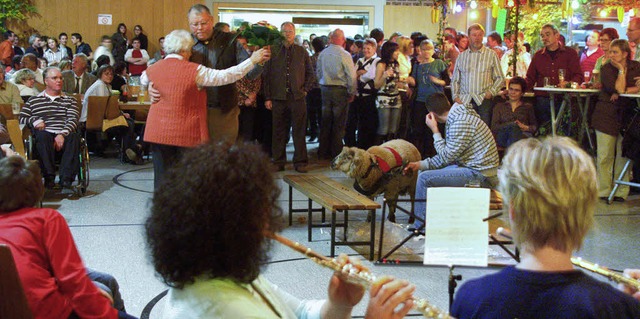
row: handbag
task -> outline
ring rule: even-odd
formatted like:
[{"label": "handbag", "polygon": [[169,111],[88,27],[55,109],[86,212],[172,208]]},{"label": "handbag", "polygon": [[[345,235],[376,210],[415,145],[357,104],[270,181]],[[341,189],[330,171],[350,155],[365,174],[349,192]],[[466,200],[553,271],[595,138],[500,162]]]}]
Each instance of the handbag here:
[{"label": "handbag", "polygon": [[103,119],[102,131],[105,132],[111,128],[121,126],[127,127],[128,125],[127,121],[123,115],[121,115],[111,120],[107,119]]},{"label": "handbag", "polygon": [[119,115],[118,117],[112,119],[108,119],[106,118],[109,105],[109,101],[112,96],[108,96],[110,97],[107,100],[107,107],[105,108],[105,112],[102,127],[102,131],[105,132],[111,128],[121,126],[128,127],[128,123],[123,115]]}]

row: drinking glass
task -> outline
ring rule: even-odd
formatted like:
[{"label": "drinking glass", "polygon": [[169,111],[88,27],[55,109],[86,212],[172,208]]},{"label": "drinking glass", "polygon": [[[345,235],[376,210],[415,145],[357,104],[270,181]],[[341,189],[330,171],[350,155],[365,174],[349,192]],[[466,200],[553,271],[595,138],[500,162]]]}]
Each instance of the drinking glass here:
[{"label": "drinking glass", "polygon": [[559,69],[558,72],[558,78],[560,83],[564,82],[565,78],[565,70],[563,69]]}]

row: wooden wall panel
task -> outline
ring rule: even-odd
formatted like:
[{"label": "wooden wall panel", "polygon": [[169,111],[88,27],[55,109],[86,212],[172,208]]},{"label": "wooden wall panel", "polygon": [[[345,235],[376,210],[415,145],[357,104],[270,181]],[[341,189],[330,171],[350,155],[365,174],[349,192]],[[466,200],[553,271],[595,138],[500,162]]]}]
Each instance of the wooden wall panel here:
[{"label": "wooden wall panel", "polygon": [[[157,39],[175,29],[188,29],[186,14],[188,9],[195,3],[202,3],[202,1],[186,0],[138,0],[134,1],[120,0],[34,0],[35,4],[38,9],[38,16],[28,19],[25,25],[9,25],[10,28],[21,35],[21,44],[26,47],[29,33],[34,30],[43,35],[56,37],[61,32],[71,33],[76,32],[80,33],[85,41],[94,49],[99,45],[102,35],[112,35],[116,30],[117,25],[122,22],[127,25],[129,38],[133,38],[133,28],[136,24],[140,24],[149,39],[149,54],[153,55],[158,48]],[[97,14],[111,14],[113,18],[113,25],[98,25]],[[206,1],[211,9],[212,0]]]},{"label": "wooden wall panel", "polygon": [[[384,30],[386,38],[394,32],[398,31],[405,35],[410,35],[411,32],[418,31],[425,33],[432,39],[436,37],[438,30],[438,24],[431,23],[431,15],[432,7],[428,6],[396,6],[386,5],[384,8]],[[458,30],[466,30],[467,19],[465,14],[458,14],[450,16],[448,20],[450,25]]]}]

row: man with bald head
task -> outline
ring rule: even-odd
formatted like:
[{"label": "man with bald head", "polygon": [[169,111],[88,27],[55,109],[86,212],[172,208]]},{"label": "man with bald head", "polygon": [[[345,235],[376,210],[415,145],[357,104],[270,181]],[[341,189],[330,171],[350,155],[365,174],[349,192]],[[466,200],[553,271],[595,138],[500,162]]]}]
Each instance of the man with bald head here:
[{"label": "man with bald head", "polygon": [[330,33],[330,45],[318,55],[316,74],[321,87],[322,101],[322,124],[320,132],[318,155],[318,159],[330,159],[338,155],[342,150],[343,145],[342,140],[345,132],[346,118],[348,105],[354,98],[357,91],[355,66],[349,53],[344,48],[345,39],[344,32],[340,29],[336,29]]}]

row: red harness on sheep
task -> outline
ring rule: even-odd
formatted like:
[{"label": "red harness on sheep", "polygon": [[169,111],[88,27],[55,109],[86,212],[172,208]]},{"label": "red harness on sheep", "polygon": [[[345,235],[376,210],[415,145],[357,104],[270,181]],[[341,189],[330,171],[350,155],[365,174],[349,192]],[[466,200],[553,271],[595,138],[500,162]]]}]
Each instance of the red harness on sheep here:
[{"label": "red harness on sheep", "polygon": [[376,155],[376,161],[378,166],[384,174],[385,173],[389,172],[393,167],[403,166],[403,161],[401,156],[397,151],[390,147],[384,147],[384,148],[389,150],[393,155],[395,159],[396,162],[394,166],[390,166],[385,160],[380,157]]}]

